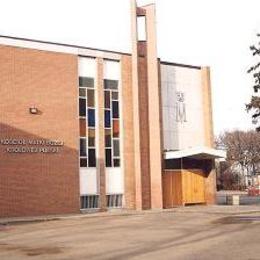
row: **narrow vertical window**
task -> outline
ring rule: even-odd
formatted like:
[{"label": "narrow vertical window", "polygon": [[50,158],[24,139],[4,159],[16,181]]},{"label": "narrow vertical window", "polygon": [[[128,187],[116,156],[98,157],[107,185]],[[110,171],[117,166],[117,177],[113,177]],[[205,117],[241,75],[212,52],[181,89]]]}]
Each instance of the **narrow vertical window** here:
[{"label": "narrow vertical window", "polygon": [[89,77],[84,77],[80,76],[79,79],[79,126],[80,134],[79,132],[80,138],[80,167],[96,167],[96,142],[95,138],[96,124],[96,118],[95,95],[95,90],[94,79]]},{"label": "narrow vertical window", "polygon": [[105,154],[106,158],[105,159],[106,167],[120,167],[120,124],[119,101],[119,94],[118,89],[119,81],[115,80],[105,79],[104,82],[104,114],[105,136]]},{"label": "narrow vertical window", "polygon": [[139,16],[137,19],[137,23],[138,37],[138,41],[146,41],[146,17],[144,16]]}]

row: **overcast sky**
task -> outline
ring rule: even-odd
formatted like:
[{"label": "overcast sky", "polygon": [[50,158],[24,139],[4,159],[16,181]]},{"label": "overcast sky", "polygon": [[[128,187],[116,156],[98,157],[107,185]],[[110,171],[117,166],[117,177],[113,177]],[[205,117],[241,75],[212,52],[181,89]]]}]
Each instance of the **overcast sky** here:
[{"label": "overcast sky", "polygon": [[[252,91],[251,85],[252,81],[251,77],[246,74],[246,70],[253,61],[248,46],[257,41],[256,32],[260,33],[260,0],[195,0],[138,0],[139,5],[155,2],[157,7],[158,56],[163,60],[198,65],[206,65],[211,66],[213,98],[214,124],[215,135],[227,129],[247,129],[252,127],[249,115],[245,112],[244,104],[249,101]],[[0,34],[4,35],[75,44],[106,49],[131,52],[130,40],[130,29],[129,0],[13,0],[0,0]]]}]

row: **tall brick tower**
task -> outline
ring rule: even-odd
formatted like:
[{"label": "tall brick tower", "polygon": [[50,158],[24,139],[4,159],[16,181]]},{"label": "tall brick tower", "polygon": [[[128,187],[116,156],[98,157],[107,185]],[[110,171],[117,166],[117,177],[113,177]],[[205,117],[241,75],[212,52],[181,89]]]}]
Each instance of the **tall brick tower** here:
[{"label": "tall brick tower", "polygon": [[[136,205],[137,209],[158,209],[162,208],[162,163],[161,161],[162,155],[160,115],[160,102],[159,79],[156,38],[155,17],[155,5],[152,4],[141,7],[137,7],[135,0],[131,0],[132,32],[132,75],[134,118],[134,134],[135,164],[136,188]],[[144,38],[140,39],[141,29],[144,33]]]}]

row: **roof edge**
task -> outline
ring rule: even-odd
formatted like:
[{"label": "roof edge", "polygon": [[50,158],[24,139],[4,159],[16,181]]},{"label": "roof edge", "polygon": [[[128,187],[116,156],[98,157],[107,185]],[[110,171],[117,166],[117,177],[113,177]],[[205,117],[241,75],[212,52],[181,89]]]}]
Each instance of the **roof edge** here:
[{"label": "roof edge", "polygon": [[205,147],[201,146],[203,147],[195,147],[177,151],[165,151],[164,153],[164,157],[166,160],[169,159],[178,159],[187,157],[191,157],[202,154],[207,155],[210,157],[215,158],[226,158],[226,151],[222,150],[218,150],[213,148]]},{"label": "roof edge", "polygon": [[[97,51],[114,54],[132,56],[132,54],[128,52],[123,52],[97,48],[90,47],[79,45],[70,44],[54,42],[50,41],[39,40],[35,39],[20,37],[11,36],[5,35],[0,35],[0,38],[8,39],[12,40],[28,42],[43,44],[49,44],[49,45],[71,48],[76,48],[86,50]],[[198,69],[198,70],[202,69],[202,66],[198,66],[186,64],[179,63],[166,61],[162,61],[159,57],[158,59],[160,62],[160,64],[175,66],[189,68],[194,69]]]},{"label": "roof edge", "polygon": [[196,69],[201,70],[202,68],[202,66],[191,65],[187,64],[178,63],[165,61],[160,61],[160,63],[164,65],[168,65],[182,67]]},{"label": "roof edge", "polygon": [[54,45],[59,46],[71,48],[87,49],[89,50],[105,52],[110,53],[122,55],[126,55],[131,56],[131,53],[115,51],[111,51],[109,50],[96,48],[79,45],[70,44],[62,43],[47,41],[33,39],[27,38],[10,36],[4,35],[0,35],[0,38],[4,38],[8,39],[24,41],[28,42],[32,42],[37,43]]}]

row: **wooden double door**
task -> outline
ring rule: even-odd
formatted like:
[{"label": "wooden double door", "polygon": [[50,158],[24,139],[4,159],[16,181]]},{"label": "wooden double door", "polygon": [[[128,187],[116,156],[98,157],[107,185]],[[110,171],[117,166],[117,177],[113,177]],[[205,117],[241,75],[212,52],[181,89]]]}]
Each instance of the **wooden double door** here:
[{"label": "wooden double door", "polygon": [[166,170],[163,174],[163,198],[164,208],[169,208],[180,205],[205,203],[205,176],[202,170],[198,169],[186,169],[184,170]]},{"label": "wooden double door", "polygon": [[183,199],[185,204],[204,203],[205,203],[205,180],[204,173],[200,170],[186,170],[182,173],[183,189]]}]

